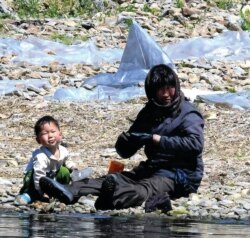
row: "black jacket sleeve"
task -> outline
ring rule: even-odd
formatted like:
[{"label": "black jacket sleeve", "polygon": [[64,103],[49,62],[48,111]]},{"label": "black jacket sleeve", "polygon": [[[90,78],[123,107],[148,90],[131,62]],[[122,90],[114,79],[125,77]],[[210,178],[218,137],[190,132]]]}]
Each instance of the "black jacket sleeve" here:
[{"label": "black jacket sleeve", "polygon": [[[141,144],[137,144],[127,133],[124,132],[119,135],[115,145],[116,150],[119,155],[123,158],[128,158],[134,155],[142,146]],[[128,133],[135,132],[142,132],[147,133],[146,126],[149,126],[145,117],[145,107],[138,113],[137,117],[131,126],[128,131]]]}]

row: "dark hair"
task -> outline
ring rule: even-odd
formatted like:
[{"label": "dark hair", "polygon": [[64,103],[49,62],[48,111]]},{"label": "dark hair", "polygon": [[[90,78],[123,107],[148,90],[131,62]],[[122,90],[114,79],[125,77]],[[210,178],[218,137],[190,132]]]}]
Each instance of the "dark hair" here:
[{"label": "dark hair", "polygon": [[179,83],[179,79],[177,75],[172,68],[167,65],[163,64],[161,64],[153,66],[147,75],[145,81],[145,91],[148,98],[148,99],[155,98],[156,93],[159,88],[166,86],[171,86],[176,88],[176,89],[178,93],[180,88]]},{"label": "dark hair", "polygon": [[35,123],[34,130],[36,137],[38,137],[40,132],[41,132],[41,129],[44,124],[49,123],[54,123],[59,130],[60,130],[59,124],[57,120],[50,116],[45,116],[41,118]]}]

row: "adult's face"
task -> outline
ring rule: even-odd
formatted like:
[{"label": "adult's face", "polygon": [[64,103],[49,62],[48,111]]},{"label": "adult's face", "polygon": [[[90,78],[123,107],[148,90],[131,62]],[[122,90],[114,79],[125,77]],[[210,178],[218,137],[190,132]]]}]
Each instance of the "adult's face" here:
[{"label": "adult's face", "polygon": [[173,101],[175,94],[176,90],[175,87],[171,86],[164,86],[160,88],[156,91],[156,100],[159,104],[163,105],[167,105],[171,104],[172,100]]}]

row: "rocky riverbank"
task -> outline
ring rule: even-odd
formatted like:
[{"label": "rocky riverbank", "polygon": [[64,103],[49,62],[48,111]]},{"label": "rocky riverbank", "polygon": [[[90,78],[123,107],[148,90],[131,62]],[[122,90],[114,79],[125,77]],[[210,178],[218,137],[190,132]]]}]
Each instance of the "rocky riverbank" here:
[{"label": "rocky riverbank", "polygon": [[[0,173],[0,210],[5,211],[37,213],[73,213],[77,212],[84,213],[95,212],[93,205],[95,197],[82,197],[77,204],[66,206],[56,201],[52,201],[48,204],[39,202],[26,206],[15,206],[13,202],[22,184],[23,171],[31,155],[32,150],[38,146],[34,138],[33,127],[36,120],[46,114],[50,114],[59,119],[64,136],[64,140],[80,168],[92,167],[94,171],[93,178],[107,173],[109,159],[120,159],[114,150],[114,143],[119,133],[127,128],[145,101],[143,97],[127,102],[98,102],[82,103],[46,101],[43,96],[52,94],[59,87],[75,86],[80,87],[79,78],[83,79],[101,72],[116,72],[120,64],[104,64],[97,67],[82,65],[61,65],[55,62],[47,66],[38,67],[27,63],[18,64],[12,63],[13,54],[0,57],[2,79],[48,79],[52,87],[40,91],[28,90],[21,95],[2,96],[0,104]],[[161,45],[177,42],[181,39],[186,39],[196,36],[203,36],[212,37],[226,30],[241,30],[239,12],[242,5],[236,2],[234,6],[228,10],[221,10],[210,1],[187,1],[185,8],[178,8],[170,1],[148,1],[150,7],[159,9],[158,15],[143,11],[144,0],[132,2],[128,1],[122,1],[122,5],[126,10],[131,3],[137,10],[133,12],[124,11],[111,17],[100,12],[90,19],[60,19],[32,20],[6,19],[2,22],[9,36],[20,39],[33,35],[43,39],[49,39],[52,34],[59,32],[66,35],[83,35],[89,38],[95,38],[98,47],[103,48],[125,47],[128,28],[124,20],[133,17]],[[207,104],[200,102],[195,102],[206,118],[205,133],[205,148],[204,152],[205,174],[200,188],[197,194],[193,194],[188,198],[183,198],[173,201],[173,210],[168,216],[189,219],[225,219],[250,220],[250,155],[249,151],[250,117],[250,110],[235,110],[224,104]],[[240,91],[250,89],[250,61],[212,61],[206,62],[206,67],[195,63],[192,59],[174,62],[181,77],[183,88],[201,88],[211,90],[231,90]],[[144,214],[143,206],[124,210],[104,212],[112,215],[135,214],[139,216]],[[123,160],[126,169],[130,169],[145,157],[142,151],[128,160]],[[166,216],[155,211],[155,215]]]}]

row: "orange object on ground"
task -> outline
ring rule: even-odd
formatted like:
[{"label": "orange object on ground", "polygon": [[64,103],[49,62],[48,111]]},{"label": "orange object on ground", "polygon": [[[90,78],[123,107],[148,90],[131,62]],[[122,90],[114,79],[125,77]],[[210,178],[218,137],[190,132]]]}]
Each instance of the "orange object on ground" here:
[{"label": "orange object on ground", "polygon": [[108,173],[120,172],[124,170],[124,164],[121,162],[114,160],[110,160],[109,163],[109,168]]}]

